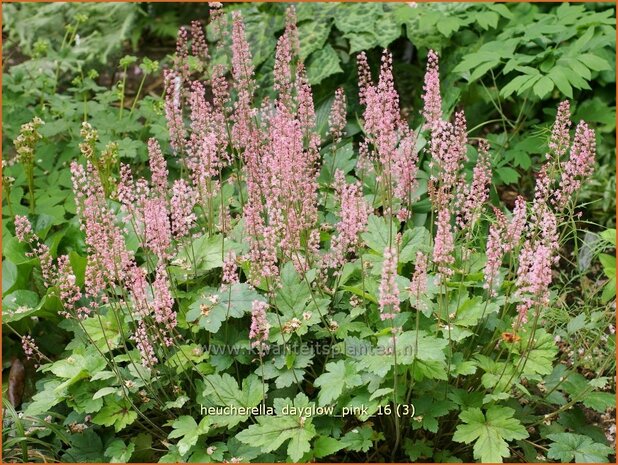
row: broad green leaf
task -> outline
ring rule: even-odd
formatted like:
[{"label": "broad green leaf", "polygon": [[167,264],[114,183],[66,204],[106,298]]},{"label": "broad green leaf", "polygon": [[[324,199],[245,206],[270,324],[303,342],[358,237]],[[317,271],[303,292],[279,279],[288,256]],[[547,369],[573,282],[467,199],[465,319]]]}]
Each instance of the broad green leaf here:
[{"label": "broad green leaf", "polygon": [[301,23],[298,27],[298,31],[300,46],[300,56],[301,60],[305,60],[310,54],[322,48],[330,33],[332,22],[331,20],[311,20]]},{"label": "broad green leaf", "polygon": [[542,76],[536,83],[533,88],[534,93],[540,98],[544,98],[547,95],[552,91],[554,86],[554,82],[547,76]]},{"label": "broad green leaf", "polygon": [[374,25],[377,18],[380,18],[383,13],[383,5],[372,3],[352,3],[340,5],[335,16],[335,25],[342,33],[359,32],[373,32]]},{"label": "broad green leaf", "polygon": [[327,436],[321,436],[313,443],[313,452],[316,458],[323,458],[333,454],[345,447],[340,440]]},{"label": "broad green leaf", "polygon": [[[292,461],[297,462],[311,449],[310,440],[317,434],[311,418],[300,415],[282,414],[280,407],[284,404],[291,405],[288,399],[278,399],[281,401],[275,404],[277,415],[273,416],[262,415],[257,417],[258,423],[253,425],[237,434],[236,438],[244,443],[257,448],[266,453],[274,451],[287,442],[287,455]],[[300,408],[309,406],[307,397],[301,393],[296,396],[293,406]]]},{"label": "broad green leaf", "polygon": [[573,98],[572,87],[565,72],[569,71],[560,66],[556,66],[550,71],[548,75],[552,80],[560,92],[569,98]]},{"label": "broad green leaf", "polygon": [[110,463],[128,463],[132,455],[135,450],[135,443],[130,442],[126,445],[122,439],[114,439],[109,445],[105,451],[105,456],[110,459]]},{"label": "broad green leaf", "polygon": [[381,255],[382,255],[385,249],[391,242],[389,239],[390,229],[388,224],[385,218],[372,215],[369,218],[366,232],[362,233],[361,237],[370,248]]},{"label": "broad green leaf", "polygon": [[554,459],[563,462],[570,462],[574,460],[577,463],[603,463],[608,462],[608,456],[615,453],[615,450],[603,444],[594,442],[590,437],[578,434],[570,433],[557,433],[548,435],[548,438],[553,441],[547,454],[548,458]]},{"label": "broad green leaf", "polygon": [[515,411],[509,407],[490,406],[484,415],[480,408],[473,408],[465,410],[460,414],[460,418],[464,424],[458,425],[453,437],[453,441],[469,444],[474,443],[473,451],[474,458],[483,462],[502,463],[504,457],[510,456],[507,441],[523,439],[528,437],[528,433],[519,420],[513,418]]},{"label": "broad green leaf", "polygon": [[190,274],[195,270],[198,274],[202,274],[210,270],[221,267],[223,264],[222,255],[223,257],[223,236],[219,235],[210,236],[205,234],[195,239],[194,239],[190,245],[182,247],[176,257],[172,260],[172,264],[184,269]]},{"label": "broad green leaf", "polygon": [[18,275],[18,271],[17,267],[14,263],[9,260],[3,260],[2,265],[2,292],[3,296],[6,296],[8,291],[14,286],[17,281]]},{"label": "broad green leaf", "polygon": [[189,310],[186,315],[186,321],[191,322],[198,321],[199,326],[210,332],[215,333],[220,329],[222,323],[229,318],[240,318],[251,311],[253,301],[258,300],[262,301],[265,299],[247,283],[238,283],[226,288],[222,288],[219,292],[201,295],[198,299],[189,306]]},{"label": "broad green leaf", "polygon": [[181,416],[171,424],[173,429],[167,438],[171,439],[182,438],[177,442],[178,452],[182,455],[186,454],[197,442],[200,436],[207,433],[209,429],[209,424],[208,417],[203,418],[198,425],[192,416]]},{"label": "broad green leaf", "polygon": [[[263,385],[259,378],[254,375],[250,375],[242,381],[242,390],[238,385],[235,379],[225,372],[223,375],[210,375],[206,377],[203,385],[204,389],[201,398],[203,398],[202,404],[207,407],[241,407],[246,409],[250,409],[258,406],[262,401],[263,389],[267,389],[268,385]],[[250,411],[245,414],[228,415],[213,415],[209,416],[211,425],[217,427],[225,426],[229,428],[249,419]]]},{"label": "broad green leaf", "polygon": [[512,184],[516,183],[519,178],[519,173],[512,168],[508,167],[500,167],[495,170],[498,175],[504,184]]},{"label": "broad green leaf", "polygon": [[315,386],[320,387],[320,391],[318,397],[320,405],[325,405],[338,399],[341,394],[346,390],[361,385],[363,381],[357,371],[356,365],[350,361],[338,360],[340,361],[327,363],[325,367],[326,371],[313,381]]},{"label": "broad green leaf", "polygon": [[343,71],[340,65],[340,58],[329,43],[325,47],[311,54],[308,61],[307,68],[307,76],[310,84],[314,85],[318,84],[328,77],[332,75]]},{"label": "broad green leaf", "polygon": [[125,400],[114,400],[106,397],[105,401],[105,405],[92,420],[93,423],[105,426],[114,426],[115,431],[118,432],[133,423],[137,418],[138,414],[134,411],[132,406]]},{"label": "broad green leaf", "polygon": [[609,63],[604,59],[596,55],[590,53],[586,53],[578,56],[577,55],[577,59],[590,69],[594,71],[602,71],[610,69]]},{"label": "broad green leaf", "polygon": [[417,252],[419,251],[428,252],[431,239],[429,231],[424,227],[414,227],[414,228],[406,230],[403,235],[401,241],[401,249],[399,255],[399,261],[402,263],[415,262]]}]

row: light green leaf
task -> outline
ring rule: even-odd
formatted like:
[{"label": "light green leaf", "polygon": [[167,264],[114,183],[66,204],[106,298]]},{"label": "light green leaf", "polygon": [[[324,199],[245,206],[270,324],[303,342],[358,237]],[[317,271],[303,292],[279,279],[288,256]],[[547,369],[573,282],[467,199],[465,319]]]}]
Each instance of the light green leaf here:
[{"label": "light green leaf", "polygon": [[220,292],[202,295],[193,303],[189,306],[189,310],[186,315],[186,320],[190,323],[199,319],[199,326],[213,333],[217,332],[220,328],[222,323],[229,318],[240,318],[251,311],[252,303],[255,300],[264,301],[264,298],[256,291],[246,283],[237,283],[226,289],[222,289]]},{"label": "light green leaf", "polygon": [[178,452],[182,455],[186,454],[197,442],[200,436],[207,433],[209,429],[208,417],[204,417],[198,425],[192,417],[188,416],[181,416],[171,424],[173,429],[168,436],[169,439],[182,438],[177,442]]},{"label": "light green leaf", "polygon": [[[263,390],[263,384],[257,376],[250,375],[242,381],[242,389],[240,389],[235,379],[227,373],[220,375],[209,375],[203,384],[204,388],[202,395],[203,401],[200,402],[207,407],[241,407],[246,409],[250,409],[259,405],[262,400]],[[227,415],[213,415],[209,416],[212,426],[220,427],[223,426],[230,428],[248,419],[250,412],[245,414]]]},{"label": "light green leaf", "polygon": [[[237,434],[236,438],[244,443],[257,448],[266,453],[274,451],[288,441],[287,454],[292,461],[297,462],[311,449],[310,441],[316,434],[315,428],[310,417],[291,415],[284,415],[278,410],[277,416],[257,416],[258,424],[253,425]],[[293,405],[308,404],[308,400],[303,393],[297,395]],[[286,403],[284,399],[279,404]]]},{"label": "light green leaf", "polygon": [[465,410],[459,415],[464,424],[458,425],[453,437],[453,441],[469,444],[475,442],[473,449],[474,458],[483,462],[502,463],[504,457],[510,456],[507,441],[528,438],[528,433],[519,420],[513,418],[514,410],[507,407],[491,406],[484,415],[480,408],[473,408]]},{"label": "light green leaf", "polygon": [[322,458],[331,455],[340,450],[344,447],[340,440],[327,436],[321,436],[313,443],[313,451],[316,458]]},{"label": "light green leaf", "polygon": [[590,69],[594,71],[602,71],[610,69],[609,63],[604,59],[596,55],[590,53],[586,53],[578,56],[577,55],[577,59]]},{"label": "light green leaf", "polygon": [[118,432],[134,422],[137,418],[137,413],[133,410],[131,405],[125,400],[114,400],[106,397],[105,401],[105,405],[92,420],[93,423],[105,426],[114,426],[115,431]]},{"label": "light green leaf", "polygon": [[114,439],[107,448],[104,453],[106,457],[110,458],[110,463],[128,463],[132,455],[135,450],[135,443],[130,442],[127,446],[122,439]]},{"label": "light green leaf", "polygon": [[534,93],[540,98],[544,98],[547,95],[552,91],[554,86],[554,82],[547,76],[542,76],[536,83],[533,88]]},{"label": "light green leaf", "polygon": [[549,440],[555,441],[550,446],[547,457],[562,462],[570,462],[574,460],[577,463],[603,463],[608,462],[608,455],[616,453],[613,449],[603,444],[594,442],[590,437],[582,435],[570,433],[557,433],[548,435]]},{"label": "light green leaf", "polygon": [[361,384],[362,380],[357,371],[356,365],[350,361],[339,360],[339,361],[326,364],[326,372],[321,375],[314,381],[314,385],[321,388],[318,397],[320,405],[325,405],[332,401],[337,400],[344,390],[352,388]]}]

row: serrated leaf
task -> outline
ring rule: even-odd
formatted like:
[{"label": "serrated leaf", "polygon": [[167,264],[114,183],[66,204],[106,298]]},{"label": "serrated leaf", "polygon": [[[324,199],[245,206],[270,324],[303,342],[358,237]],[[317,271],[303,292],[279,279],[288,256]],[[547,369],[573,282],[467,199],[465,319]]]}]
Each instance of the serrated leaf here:
[{"label": "serrated leaf", "polygon": [[240,318],[251,311],[252,303],[255,300],[264,301],[264,298],[254,289],[246,283],[237,283],[226,289],[223,289],[219,292],[201,295],[198,299],[189,306],[189,310],[186,315],[186,320],[189,322],[198,321],[199,326],[210,332],[215,333],[220,329],[222,323],[229,318]]},{"label": "serrated leaf", "polygon": [[[263,389],[267,389],[267,385],[263,385],[259,378],[254,375],[250,375],[243,380],[241,389],[234,378],[226,373],[220,375],[210,375],[206,377],[204,384],[204,390],[202,394],[203,400],[202,404],[206,406],[223,407],[242,407],[246,409],[250,409],[259,405],[262,401]],[[250,414],[223,415],[212,415],[209,417],[213,426],[221,426],[232,427],[248,419],[249,415]]]},{"label": "serrated leaf", "polygon": [[484,415],[480,408],[473,408],[465,410],[459,415],[464,424],[458,425],[453,437],[453,441],[469,444],[474,443],[473,451],[474,457],[482,462],[502,463],[504,457],[509,457],[508,441],[523,439],[528,437],[528,433],[523,425],[517,419],[513,418],[514,410],[508,407],[490,406]]},{"label": "serrated leaf", "polygon": [[354,363],[350,361],[339,360],[339,361],[326,364],[326,372],[319,376],[314,382],[315,386],[320,387],[320,391],[318,397],[320,405],[325,405],[335,400],[337,400],[344,390],[352,388],[361,384],[362,380]]},{"label": "serrated leaf", "polygon": [[104,407],[99,412],[92,420],[93,423],[105,426],[114,426],[115,431],[118,432],[133,423],[137,418],[137,414],[126,400],[117,400],[106,398]]},{"label": "serrated leaf", "polygon": [[[272,452],[288,441],[287,454],[292,461],[297,462],[311,449],[310,440],[317,434],[311,418],[292,415],[283,415],[279,412],[274,416],[257,416],[257,423],[235,435],[238,440],[253,447],[259,448],[264,453]],[[294,404],[308,404],[308,400],[303,393],[297,395]]]},{"label": "serrated leaf", "polygon": [[182,455],[186,454],[197,442],[200,436],[207,433],[209,429],[208,416],[202,419],[199,425],[196,422],[192,417],[184,415],[178,418],[172,424],[173,429],[168,436],[169,439],[182,438],[177,442],[178,452]]},{"label": "serrated leaf", "polygon": [[614,455],[615,451],[603,444],[597,443],[587,436],[571,433],[557,433],[548,435],[549,440],[555,441],[550,446],[547,454],[548,458],[555,459],[561,462],[570,462],[574,460],[577,463],[600,463],[607,462],[609,453]]},{"label": "serrated leaf", "polygon": [[107,448],[104,453],[106,457],[110,458],[110,463],[128,463],[132,455],[135,450],[135,444],[131,442],[127,445],[120,439],[114,439]]}]

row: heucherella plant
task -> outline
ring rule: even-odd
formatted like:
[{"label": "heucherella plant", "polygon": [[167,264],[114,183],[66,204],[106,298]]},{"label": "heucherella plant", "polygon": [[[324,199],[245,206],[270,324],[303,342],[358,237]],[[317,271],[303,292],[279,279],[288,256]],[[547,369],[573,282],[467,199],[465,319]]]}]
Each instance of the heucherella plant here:
[{"label": "heucherella plant", "polygon": [[[376,82],[366,54],[358,55],[359,100],[363,108],[356,163],[350,163],[346,133],[347,96],[342,88],[334,93],[327,134],[321,135],[306,70],[299,54],[300,40],[293,7],[287,11],[285,28],[276,46],[271,97],[258,101],[252,56],[240,12],[233,13],[230,26],[215,3],[211,25],[220,41],[209,46],[199,22],[180,30],[172,68],[164,70],[164,108],[170,140],[148,140],[149,175],[135,166],[115,163],[111,153],[97,153],[96,129],[83,122],[81,156],[70,164],[76,209],[87,253],[86,260],[56,254],[38,239],[26,217],[15,217],[15,233],[39,262],[45,285],[61,304],[62,327],[76,334],[60,360],[39,360],[45,377],[25,412],[32,417],[58,409],[59,420],[117,434],[105,444],[104,459],[130,461],[137,444],[122,438],[141,437],[167,452],[155,458],[175,462],[320,461],[343,454],[366,460],[471,460],[500,462],[535,446],[557,459],[555,446],[540,441],[539,425],[550,423],[580,399],[567,388],[567,367],[554,363],[557,347],[541,321],[553,303],[552,278],[575,213],[577,191],[595,167],[595,131],[580,121],[572,135],[569,102],[561,102],[531,198],[521,193],[511,210],[491,197],[494,149],[485,138],[471,138],[463,109],[450,116],[443,113],[438,54],[429,50],[423,89],[422,125],[413,129],[402,116],[390,52],[384,50]],[[229,48],[228,65],[212,61],[210,47]],[[22,342],[27,355],[38,353],[34,340],[26,334]],[[554,434],[578,435],[559,426]]]}]

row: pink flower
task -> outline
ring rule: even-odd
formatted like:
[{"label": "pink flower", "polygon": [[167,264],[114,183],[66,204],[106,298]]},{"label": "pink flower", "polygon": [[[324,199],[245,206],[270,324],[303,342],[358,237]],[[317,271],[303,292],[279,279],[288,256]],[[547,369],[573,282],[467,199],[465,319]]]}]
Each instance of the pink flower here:
[{"label": "pink flower", "polygon": [[[554,158],[558,160],[565,154],[570,144],[570,135],[569,130],[571,126],[570,115],[570,106],[569,101],[564,101],[559,104],[555,121],[552,129],[551,138],[549,144],[549,148],[552,153]],[[545,155],[548,160],[553,156],[549,153]]]},{"label": "pink flower", "polygon": [[366,137],[366,142],[373,146],[377,159],[379,170],[379,178],[384,184],[384,189],[393,193],[394,198],[399,200],[400,208],[409,207],[412,200],[412,193],[416,186],[416,178],[418,158],[416,150],[416,134],[410,130],[400,116],[399,96],[395,88],[392,70],[392,56],[386,50],[382,57],[382,64],[377,85],[372,82],[370,72],[364,54],[358,56],[360,89],[360,100],[366,107],[363,114]]},{"label": "pink flower", "polygon": [[235,87],[237,94],[237,99],[234,105],[234,110],[232,118],[235,124],[232,129],[232,141],[233,145],[239,148],[247,147],[250,143],[253,132],[253,128],[252,118],[254,114],[251,105],[255,83],[253,77],[254,73],[254,69],[249,45],[246,39],[244,26],[240,12],[235,11],[232,15],[233,17],[232,36],[232,75],[235,83]]},{"label": "pink flower", "polygon": [[174,237],[179,238],[187,236],[197,219],[193,211],[197,199],[195,193],[183,178],[175,181],[172,187],[172,197],[170,202],[171,214],[171,229]]},{"label": "pink flower", "polygon": [[144,226],[144,244],[161,260],[169,258],[171,253],[170,249],[171,243],[171,228],[166,201],[158,198],[152,198],[145,201],[143,210]]},{"label": "pink flower", "polygon": [[226,256],[223,263],[223,268],[222,283],[225,285],[229,285],[234,284],[239,282],[238,270],[238,266],[236,260],[236,254],[234,251],[230,251]]},{"label": "pink flower", "polygon": [[27,217],[26,216],[16,215],[14,220],[15,228],[15,232],[17,239],[21,242],[30,242],[33,233],[31,225]]},{"label": "pink flower", "polygon": [[451,215],[448,210],[443,209],[438,212],[436,224],[437,227],[436,236],[434,240],[433,261],[438,267],[439,273],[446,277],[452,276],[453,272],[450,266],[454,263],[454,240],[450,220]]},{"label": "pink flower", "polygon": [[153,291],[153,302],[152,306],[155,320],[162,328],[164,332],[164,342],[169,348],[173,343],[172,333],[177,324],[177,318],[176,313],[173,309],[174,301],[170,289],[170,284],[165,267],[160,264],[157,269],[155,280],[152,285]]},{"label": "pink flower", "polygon": [[183,79],[181,74],[171,70],[164,71],[164,83],[166,91],[165,98],[165,114],[170,137],[170,144],[173,150],[177,155],[184,149],[186,134],[183,117],[182,104]]},{"label": "pink flower", "polygon": [[209,57],[208,52],[208,46],[205,39],[203,27],[199,21],[191,21],[191,35],[192,41],[191,45],[192,51],[193,56],[205,60]]},{"label": "pink flower", "polygon": [[82,306],[76,310],[76,305],[82,297],[82,293],[80,289],[76,284],[76,278],[73,272],[69,259],[67,255],[58,256],[57,270],[58,268],[56,284],[59,289],[59,296],[64,308],[63,315],[68,318],[72,316],[71,311],[75,313],[78,319],[85,319],[90,313],[90,308]]},{"label": "pink flower", "polygon": [[252,307],[251,324],[249,336],[251,343],[251,347],[257,348],[259,353],[264,354],[268,348],[268,341],[270,325],[269,324],[266,317],[266,309],[268,308],[268,304],[262,301],[254,300],[252,303]]},{"label": "pink flower", "polygon": [[135,332],[131,338],[136,344],[138,351],[140,352],[142,365],[146,367],[151,367],[157,364],[158,360],[155,353],[153,345],[150,341],[150,337],[148,334],[146,325],[144,321],[140,320],[135,331]]},{"label": "pink flower", "polygon": [[562,163],[561,169],[562,173],[558,189],[554,193],[554,202],[559,209],[563,209],[576,191],[580,188],[582,179],[589,177],[593,172],[594,168],[596,148],[595,145],[595,133],[585,122],[581,121],[577,126],[569,158],[566,162]]},{"label": "pink flower", "polygon": [[363,197],[362,190],[359,181],[352,184],[346,184],[344,173],[338,169],[335,174],[335,188],[341,205],[340,212],[341,219],[337,224],[335,228],[337,233],[331,240],[331,253],[328,260],[331,267],[335,267],[343,265],[347,254],[355,252],[361,243],[360,234],[366,230],[370,209]]},{"label": "pink flower", "polygon": [[439,64],[437,55],[433,50],[429,50],[427,58],[427,68],[425,76],[423,89],[424,93],[422,97],[424,102],[423,115],[426,121],[425,128],[434,128],[442,118],[442,103],[440,90]]},{"label": "pink flower", "polygon": [[115,215],[109,208],[95,168],[88,161],[86,169],[75,161],[71,165],[71,170],[77,213],[81,222],[81,227],[85,232],[85,240],[88,251],[88,263],[86,269],[86,296],[92,298],[100,298],[106,302],[105,292],[111,286],[122,281],[126,272],[132,264],[132,255],[127,249],[122,232],[116,223]]},{"label": "pink flower", "polygon": [[489,157],[489,144],[484,140],[479,141],[478,159],[473,171],[472,183],[468,185],[461,180],[458,191],[456,224],[462,229],[473,225],[479,218],[483,208],[489,197],[489,187],[491,183],[492,175]]},{"label": "pink flower", "polygon": [[465,159],[467,138],[466,133],[466,124],[464,114],[460,112],[455,115],[455,124],[445,121],[437,121],[432,129],[430,145],[431,160],[430,167],[437,170],[431,175],[430,180],[435,188],[432,198],[434,205],[438,210],[448,208],[453,196],[453,188],[457,185],[459,173]]},{"label": "pink flower", "polygon": [[136,315],[143,319],[150,314],[148,287],[149,285],[146,278],[146,274],[144,270],[137,266],[132,266],[128,272],[125,282],[131,296],[134,310]]},{"label": "pink flower", "polygon": [[527,312],[535,305],[547,305],[549,302],[549,289],[552,279],[552,272],[553,254],[551,249],[545,245],[541,244],[534,244],[529,239],[524,245],[519,256],[519,264],[516,284],[517,288],[516,295],[524,297],[523,303],[518,306],[519,315],[516,326],[527,321]]},{"label": "pink flower", "polygon": [[168,174],[167,165],[160,148],[159,144],[155,139],[151,138],[148,142],[149,165],[151,171],[152,181],[151,183],[155,191],[161,198],[165,198],[167,192]]},{"label": "pink flower", "polygon": [[487,242],[486,255],[487,259],[484,271],[484,277],[485,279],[484,288],[489,290],[489,296],[495,296],[494,284],[499,272],[505,254],[514,250],[519,246],[526,224],[527,217],[526,202],[520,195],[516,200],[512,218],[509,222],[504,214],[494,207],[494,212],[496,216],[496,222],[490,225]]},{"label": "pink flower", "polygon": [[414,299],[414,305],[417,309],[421,309],[422,303],[419,301],[427,289],[427,269],[428,263],[427,256],[419,250],[416,255],[415,270],[410,283],[409,289],[411,298]]},{"label": "pink flower", "polygon": [[400,312],[399,291],[396,281],[397,271],[397,255],[395,249],[391,247],[387,247],[384,251],[384,257],[380,284],[379,289],[379,308],[381,313],[380,318],[383,320],[390,319],[394,319],[396,314]]},{"label": "pink flower", "polygon": [[38,358],[39,351],[38,347],[34,341],[34,339],[29,335],[23,335],[21,341],[22,349],[27,359],[29,360],[33,358]]},{"label": "pink flower", "polygon": [[506,238],[503,245],[505,252],[509,252],[515,249],[519,244],[526,225],[527,217],[527,208],[525,200],[522,196],[518,196],[516,200],[512,218],[508,227],[505,232]]},{"label": "pink flower", "polygon": [[333,144],[338,144],[341,140],[346,124],[346,99],[345,94],[342,88],[338,88],[335,92],[335,99],[333,103],[329,117],[329,123],[330,133],[333,140]]}]

